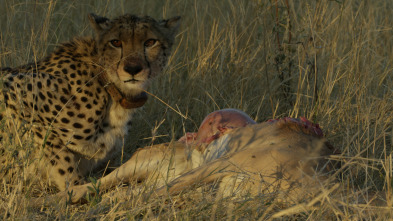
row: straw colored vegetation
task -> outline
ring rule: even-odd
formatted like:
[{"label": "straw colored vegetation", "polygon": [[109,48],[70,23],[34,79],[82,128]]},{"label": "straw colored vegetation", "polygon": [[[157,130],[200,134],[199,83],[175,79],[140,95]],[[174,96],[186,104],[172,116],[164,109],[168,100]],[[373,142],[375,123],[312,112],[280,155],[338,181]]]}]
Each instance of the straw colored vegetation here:
[{"label": "straw colored vegetation", "polygon": [[[47,207],[34,207],[28,203],[31,197],[46,196],[57,192],[37,180],[26,182],[22,170],[10,184],[1,180],[0,191],[0,217],[4,219],[69,219],[73,220],[92,219],[146,220],[157,219],[258,219],[263,220],[278,217],[285,219],[333,220],[337,219],[366,220],[386,220],[393,217],[392,197],[393,177],[393,132],[392,128],[393,112],[393,13],[393,2],[384,0],[366,1],[303,1],[281,0],[273,1],[249,0],[196,1],[192,0],[100,1],[80,1],[52,0],[38,1],[2,0],[0,8],[0,67],[12,67],[40,59],[60,43],[77,36],[92,34],[86,15],[91,12],[109,17],[113,17],[126,13],[141,15],[146,14],[156,18],[168,18],[178,15],[182,16],[182,23],[168,68],[153,84],[149,91],[151,95],[146,105],[135,114],[134,128],[126,139],[130,141],[116,162],[112,162],[106,170],[119,165],[130,157],[137,148],[179,138],[187,131],[195,131],[204,117],[212,111],[225,108],[236,108],[245,111],[256,121],[261,122],[271,118],[304,116],[320,125],[329,141],[343,153],[337,157],[344,164],[337,175],[338,184],[327,188],[314,198],[287,205],[275,199],[273,194],[238,199],[218,198],[208,192],[191,191],[178,196],[163,198],[150,197],[155,185],[150,183],[120,187],[88,199],[88,203],[81,205],[54,205]],[[6,157],[6,165],[1,165],[0,171],[10,170],[29,162],[14,157],[16,152],[32,148],[30,137],[19,139],[22,131],[6,131],[6,139],[1,140],[2,157]],[[102,176],[103,170],[90,175],[96,179]],[[379,203],[370,203],[374,197],[380,198]],[[0,127],[4,128],[5,122],[1,122]]]}]

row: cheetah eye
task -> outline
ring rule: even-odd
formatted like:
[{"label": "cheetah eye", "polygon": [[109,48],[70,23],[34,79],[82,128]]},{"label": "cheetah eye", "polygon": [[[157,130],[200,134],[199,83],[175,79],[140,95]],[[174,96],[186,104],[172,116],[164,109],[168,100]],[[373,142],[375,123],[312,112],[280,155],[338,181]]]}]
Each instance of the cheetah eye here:
[{"label": "cheetah eye", "polygon": [[151,47],[158,41],[154,39],[147,39],[149,40],[145,41],[144,46],[147,47]]},{"label": "cheetah eye", "polygon": [[122,46],[122,42],[119,40],[114,39],[116,40],[111,40],[110,43],[112,46],[118,48]]}]

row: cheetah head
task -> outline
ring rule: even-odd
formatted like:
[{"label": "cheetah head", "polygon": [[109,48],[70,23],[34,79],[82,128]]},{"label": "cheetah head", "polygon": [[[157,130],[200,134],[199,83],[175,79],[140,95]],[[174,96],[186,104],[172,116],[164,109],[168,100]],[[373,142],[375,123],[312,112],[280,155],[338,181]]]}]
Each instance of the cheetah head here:
[{"label": "cheetah head", "polygon": [[132,96],[140,94],[144,90],[146,90],[149,85],[150,80],[161,73],[166,65],[180,21],[180,17],[176,17],[166,20],[157,21],[150,17],[139,17],[127,14],[111,20],[107,18],[91,14],[89,16],[90,22],[96,33],[97,51],[99,59],[98,65],[105,70],[107,79],[112,83],[126,96]]}]

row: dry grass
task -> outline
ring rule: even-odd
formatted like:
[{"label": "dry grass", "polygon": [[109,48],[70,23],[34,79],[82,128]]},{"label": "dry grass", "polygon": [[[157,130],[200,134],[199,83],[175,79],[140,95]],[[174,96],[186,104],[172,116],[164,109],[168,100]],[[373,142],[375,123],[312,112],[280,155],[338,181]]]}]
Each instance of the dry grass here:
[{"label": "dry grass", "polygon": [[[182,15],[182,27],[177,39],[178,44],[166,73],[157,79],[150,92],[166,103],[153,98],[138,112],[134,125],[139,128],[128,137],[131,144],[126,147],[123,162],[131,155],[135,148],[180,137],[187,131],[195,131],[199,123],[207,114],[215,110],[229,107],[241,109],[258,121],[286,116],[304,116],[319,123],[334,146],[342,151],[341,157],[345,164],[339,178],[341,187],[346,190],[346,194],[324,192],[314,204],[307,201],[291,206],[281,204],[270,195],[240,199],[235,202],[228,199],[217,199],[208,194],[191,193],[169,199],[145,199],[151,188],[147,185],[138,192],[119,189],[104,196],[102,202],[68,206],[54,205],[48,208],[37,209],[27,205],[28,196],[39,191],[32,185],[23,183],[23,175],[15,179],[12,188],[1,181],[0,194],[0,217],[15,219],[69,219],[73,220],[98,219],[145,219],[184,219],[188,220],[225,219],[271,219],[276,216],[285,219],[333,220],[337,219],[364,220],[386,220],[393,217],[392,197],[393,141],[392,119],[393,115],[393,40],[393,2],[384,0],[366,1],[293,1],[279,0],[275,1],[247,0],[197,1],[193,0],[93,1],[44,0],[40,1],[2,0],[0,10],[0,67],[15,66],[39,59],[49,52],[59,43],[78,35],[91,34],[86,15],[91,12],[112,17],[125,13],[147,14],[157,18]],[[377,207],[363,200],[371,191],[384,191],[389,198]],[[2,144],[12,163],[22,164],[27,162],[11,160],[14,151],[22,148],[19,141],[13,137]],[[31,148],[28,139],[22,146]]]}]

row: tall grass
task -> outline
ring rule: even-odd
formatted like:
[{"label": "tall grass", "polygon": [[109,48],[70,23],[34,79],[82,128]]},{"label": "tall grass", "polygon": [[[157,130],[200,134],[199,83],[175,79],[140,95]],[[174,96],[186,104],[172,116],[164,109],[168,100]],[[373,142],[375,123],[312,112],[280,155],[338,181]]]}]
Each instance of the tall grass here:
[{"label": "tall grass", "polygon": [[[357,191],[357,197],[324,195],[319,204],[307,206],[307,202],[292,210],[283,210],[284,219],[374,219],[385,220],[393,217],[392,198],[393,176],[392,141],[393,95],[392,91],[393,81],[393,2],[384,0],[366,1],[349,0],[345,1],[242,0],[202,1],[193,0],[97,1],[90,0],[82,1],[50,0],[40,1],[0,0],[0,67],[15,66],[38,60],[51,51],[59,43],[80,35],[92,34],[86,15],[91,12],[111,17],[126,13],[141,15],[146,14],[158,18],[182,15],[182,26],[167,71],[155,81],[149,91],[152,95],[146,105],[135,115],[134,128],[128,138],[130,142],[125,151],[123,162],[139,147],[178,138],[186,131],[195,131],[204,117],[212,111],[224,108],[237,108],[246,112],[256,120],[261,122],[271,118],[304,116],[320,124],[330,142],[343,153],[339,158],[345,163],[339,182],[350,190]],[[33,209],[26,205],[26,198],[17,198],[18,194],[44,190],[22,189],[23,179],[16,180],[14,188],[8,187],[3,181],[0,190],[0,211],[4,212],[2,218],[25,219],[51,219],[57,217],[61,219],[151,219],[155,218],[174,219],[269,219],[286,207],[268,196],[241,200],[235,203],[226,199],[216,199],[208,194],[197,198],[187,195],[167,201],[155,199],[144,204],[140,203],[141,195],[120,190],[122,194],[110,193],[101,203],[63,207],[55,205],[44,210]],[[366,203],[359,198],[368,198],[369,191],[384,191],[389,199],[378,207]],[[21,148],[15,139],[1,142],[10,149]],[[143,191],[150,191],[148,185]]]}]

